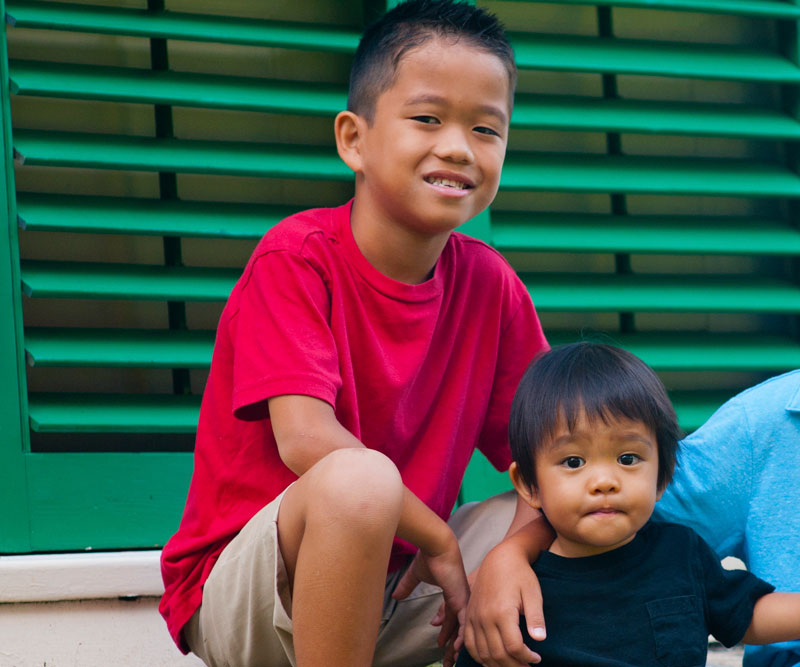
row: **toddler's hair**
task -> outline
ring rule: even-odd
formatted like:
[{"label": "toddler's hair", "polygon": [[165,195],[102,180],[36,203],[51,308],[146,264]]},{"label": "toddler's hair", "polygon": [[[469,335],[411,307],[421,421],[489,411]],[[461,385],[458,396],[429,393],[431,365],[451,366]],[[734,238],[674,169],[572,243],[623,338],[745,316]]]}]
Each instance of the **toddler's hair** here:
[{"label": "toddler's hair", "polygon": [[532,489],[537,489],[535,454],[553,438],[560,422],[572,431],[582,412],[590,422],[599,419],[606,423],[615,419],[625,418],[642,423],[652,430],[657,439],[659,468],[657,481],[659,490],[664,489],[671,479],[675,467],[680,431],[674,409],[660,380],[650,367],[633,354],[608,344],[591,342],[580,342],[555,348],[537,357],[525,372],[512,402],[509,431],[512,454],[524,482]]}]

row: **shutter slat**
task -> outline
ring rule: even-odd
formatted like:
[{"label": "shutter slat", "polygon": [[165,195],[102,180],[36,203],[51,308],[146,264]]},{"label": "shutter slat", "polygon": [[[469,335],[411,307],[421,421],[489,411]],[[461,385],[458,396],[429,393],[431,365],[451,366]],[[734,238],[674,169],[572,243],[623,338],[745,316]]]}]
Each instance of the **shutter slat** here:
[{"label": "shutter slat", "polygon": [[[50,367],[136,367],[169,368],[175,367],[204,368],[209,366],[214,342],[214,331],[124,330],[116,329],[28,328],[25,337],[25,349],[30,365]],[[789,336],[750,333],[746,334],[669,332],[643,332],[632,334],[610,334],[602,338],[628,349],[659,371],[746,371],[763,370],[780,371],[800,367],[800,342]],[[574,333],[548,332],[551,345],[575,341]]]},{"label": "shutter slat", "polygon": [[749,137],[759,139],[795,139],[800,137],[800,122],[775,109],[761,108],[732,104],[710,104],[565,96],[517,95],[511,125],[523,129],[559,129],[571,131],[601,131],[608,132],[736,137]]},{"label": "shutter slat", "polygon": [[492,243],[501,251],[554,252],[612,252],[668,254],[760,254],[783,255],[800,254],[800,229],[787,220],[761,218],[678,216],[621,216],[594,214],[529,213],[492,210]]},{"label": "shutter slat", "polygon": [[174,330],[87,329],[75,328],[28,328],[25,332],[25,350],[29,365],[51,367],[134,367],[157,368],[204,368],[209,366],[214,342],[214,331]]},{"label": "shutter slat", "polygon": [[153,12],[142,10],[49,2],[28,2],[19,0],[6,3],[7,23],[16,27],[49,29],[119,35],[277,47],[350,53],[356,48],[361,33],[351,29],[313,24],[267,21],[253,19],[162,11]]},{"label": "shutter slat", "polygon": [[[800,18],[800,8],[786,2],[767,0],[602,0],[598,2],[590,0],[539,0],[547,3],[565,5],[594,5],[648,9],[728,14],[770,18],[793,19]],[[525,2],[532,5],[531,0],[509,0],[513,2]]]},{"label": "shutter slat", "polygon": [[[78,133],[53,133],[24,130],[14,133],[14,146],[21,162],[32,165],[195,173],[205,173],[351,181],[352,173],[333,149],[292,145],[177,140]],[[780,164],[747,160],[647,156],[573,155],[538,153],[509,153],[504,168],[500,187],[505,190],[534,191],[616,192],[769,197],[800,197],[800,176]]]},{"label": "shutter slat", "polygon": [[560,312],[755,312],[800,313],[800,286],[789,281],[766,276],[746,275],[683,275],[603,274],[599,273],[573,274],[552,273],[546,274],[520,274],[529,291],[538,310]]},{"label": "shutter slat", "polygon": [[[637,355],[658,371],[759,371],[765,370],[780,372],[800,367],[800,342],[790,336],[755,333],[696,333],[679,332],[640,332],[632,334],[617,333],[604,335],[596,340],[620,346]],[[548,341],[553,345],[567,343],[575,341],[575,333],[547,332]]]},{"label": "shutter slat", "polygon": [[[12,61],[11,66],[11,89],[14,94],[67,98],[191,106],[333,116],[346,106],[346,91],[340,87],[326,85],[174,72],[19,61]],[[511,127],[526,129],[561,129],[573,131],[599,131],[714,136],[749,137],[764,139],[800,139],[800,122],[776,110],[729,104],[703,104],[522,94],[517,97]]]},{"label": "shutter slat", "polygon": [[339,158],[334,148],[322,148],[292,145],[281,145],[252,142],[224,142],[152,138],[81,133],[63,133],[21,130],[14,133],[14,149],[20,163],[38,166],[56,166],[86,168],[219,174],[338,180],[352,180],[352,172]]},{"label": "shutter slat", "polygon": [[297,211],[297,207],[253,204],[210,202],[197,202],[115,197],[92,197],[27,193],[19,193],[17,200],[18,217],[21,228],[32,231],[48,231],[132,234],[243,239],[258,239],[273,225]]},{"label": "shutter slat", "polygon": [[23,291],[30,297],[74,298],[85,299],[129,299],[179,301],[225,301],[241,273],[241,269],[181,267],[95,263],[31,261],[22,261],[21,265]]},{"label": "shutter slat", "polygon": [[800,176],[778,163],[738,159],[692,158],[652,156],[624,156],[601,154],[566,155],[542,153],[510,153],[506,159],[501,180],[501,189],[516,191],[556,191],[703,195],[747,197],[800,197]]},{"label": "shutter slat", "polygon": [[29,396],[29,416],[33,430],[43,433],[190,433],[195,431],[199,414],[201,396],[118,394],[86,394],[34,393]]},{"label": "shutter slat", "polygon": [[[34,393],[29,396],[31,425],[34,431],[42,433],[194,433],[199,415],[200,396],[192,396],[120,394],[68,394]],[[720,391],[669,392],[683,429],[692,430],[698,427],[723,403],[736,392],[732,390],[728,392]]]},{"label": "shutter slat", "polygon": [[515,33],[512,37],[518,66],[522,69],[583,72],[592,72],[669,77],[795,83],[800,82],[800,69],[789,60],[776,53],[746,47],[623,39],[610,39],[593,37],[522,33]]},{"label": "shutter slat", "polygon": [[346,107],[347,92],[341,87],[315,83],[285,81],[176,72],[21,61],[11,61],[11,93],[22,95],[185,106],[265,111],[279,113],[297,113],[315,115],[334,115]]},{"label": "shutter slat", "polygon": [[[521,275],[539,309],[552,311],[739,312],[745,311],[787,313],[800,312],[800,285],[767,276],[723,275],[566,274],[555,273],[537,274],[526,273]],[[218,301],[226,299],[240,273],[239,269],[227,269],[65,262],[26,261],[21,263],[24,293],[32,297]]]}]

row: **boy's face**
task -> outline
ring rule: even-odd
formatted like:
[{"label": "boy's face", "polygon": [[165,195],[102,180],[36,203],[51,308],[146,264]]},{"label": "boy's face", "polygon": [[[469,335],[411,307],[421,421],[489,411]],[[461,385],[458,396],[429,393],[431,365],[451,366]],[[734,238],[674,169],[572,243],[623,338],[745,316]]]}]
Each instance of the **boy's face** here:
[{"label": "boy's face", "polygon": [[535,461],[538,489],[530,492],[524,484],[520,488],[518,474],[511,473],[517,489],[534,506],[542,510],[558,535],[550,549],[554,553],[569,557],[589,556],[612,550],[630,542],[650,517],[657,499],[658,451],[655,434],[642,423],[625,419],[616,420],[606,424],[600,419],[589,422],[582,416],[570,432],[562,419],[553,439],[537,452]]},{"label": "boy's face", "polygon": [[371,124],[359,116],[358,160],[355,165],[348,162],[357,174],[356,205],[376,220],[426,235],[448,233],[487,207],[496,195],[506,148],[510,110],[509,75],[500,59],[464,40],[459,41],[431,38],[421,46],[405,54],[400,62],[392,86],[378,96]]}]

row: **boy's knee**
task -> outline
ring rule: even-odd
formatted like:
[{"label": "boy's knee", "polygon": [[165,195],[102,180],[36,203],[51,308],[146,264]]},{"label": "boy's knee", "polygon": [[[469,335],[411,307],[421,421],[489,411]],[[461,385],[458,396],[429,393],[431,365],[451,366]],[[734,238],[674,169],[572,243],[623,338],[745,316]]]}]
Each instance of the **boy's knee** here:
[{"label": "boy's knee", "polygon": [[360,525],[377,524],[385,526],[398,523],[402,509],[404,486],[398,469],[388,457],[374,450],[357,448],[350,448],[333,451],[315,465],[313,485],[313,511],[309,514],[322,521],[324,516],[333,517],[339,522],[347,522]]}]

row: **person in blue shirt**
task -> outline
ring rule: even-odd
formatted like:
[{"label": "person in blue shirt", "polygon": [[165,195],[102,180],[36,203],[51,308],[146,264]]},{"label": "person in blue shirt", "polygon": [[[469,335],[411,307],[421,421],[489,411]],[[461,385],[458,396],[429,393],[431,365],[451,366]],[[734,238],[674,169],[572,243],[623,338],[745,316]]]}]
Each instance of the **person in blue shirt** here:
[{"label": "person in blue shirt", "polygon": [[[655,507],[654,518],[688,525],[703,537],[720,557],[733,556],[740,558],[751,572],[775,585],[779,590],[800,592],[800,438],[800,369],[768,380],[739,394],[727,402],[699,429],[682,441],[677,467],[672,481]],[[759,646],[746,646],[743,667],[800,667],[800,641]]]}]

